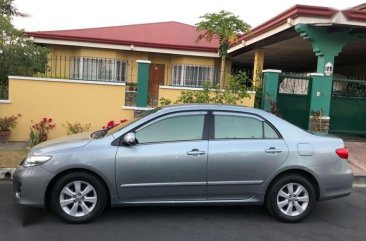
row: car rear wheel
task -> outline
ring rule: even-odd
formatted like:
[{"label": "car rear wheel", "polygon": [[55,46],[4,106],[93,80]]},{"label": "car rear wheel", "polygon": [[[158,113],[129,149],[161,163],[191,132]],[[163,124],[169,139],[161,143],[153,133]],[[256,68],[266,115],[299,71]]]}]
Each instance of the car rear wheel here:
[{"label": "car rear wheel", "polygon": [[52,209],[57,216],[66,221],[72,223],[83,223],[91,221],[103,212],[107,201],[107,195],[104,186],[98,178],[88,173],[80,172],[73,172],[61,177],[55,184],[51,192],[50,203]]},{"label": "car rear wheel", "polygon": [[307,179],[302,176],[298,175],[286,175],[275,181],[270,187],[266,200],[266,206],[270,213],[278,219],[284,222],[298,222],[304,219],[311,214],[315,204],[316,200],[316,195],[315,190],[313,186]]}]

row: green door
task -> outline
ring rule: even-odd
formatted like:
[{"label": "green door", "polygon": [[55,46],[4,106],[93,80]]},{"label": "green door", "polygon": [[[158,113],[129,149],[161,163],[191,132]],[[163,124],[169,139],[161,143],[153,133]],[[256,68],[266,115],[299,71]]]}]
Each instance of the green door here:
[{"label": "green door", "polygon": [[281,75],[277,98],[277,106],[280,112],[281,118],[282,118],[299,127],[306,130],[308,129],[309,119],[310,100],[311,78],[309,77],[293,75]]},{"label": "green door", "polygon": [[360,80],[338,79],[334,79],[330,112],[330,132],[337,133],[341,133],[366,134],[366,127],[365,123],[366,117],[366,80]]}]

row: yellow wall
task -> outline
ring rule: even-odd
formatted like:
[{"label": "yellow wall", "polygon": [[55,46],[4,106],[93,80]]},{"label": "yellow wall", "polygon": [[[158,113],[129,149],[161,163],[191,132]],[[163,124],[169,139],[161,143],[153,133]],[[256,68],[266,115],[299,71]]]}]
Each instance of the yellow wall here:
[{"label": "yellow wall", "polygon": [[14,77],[9,79],[9,98],[11,102],[8,104],[0,103],[0,116],[7,116],[20,113],[23,116],[19,119],[17,127],[12,130],[10,141],[26,141],[28,138],[31,121],[38,122],[42,117],[52,118],[56,124],[56,128],[50,131],[50,139],[66,135],[66,129],[61,126],[67,121],[72,123],[77,121],[83,124],[91,123],[91,130],[96,130],[101,128],[107,122],[111,120],[118,120],[125,118],[129,120],[133,118],[133,110],[123,110],[125,94],[125,85],[116,85],[77,83],[72,83],[67,80],[63,82],[56,82],[44,81],[47,79],[35,78]]},{"label": "yellow wall", "polygon": [[[160,86],[159,91],[159,101],[161,97],[172,101],[172,104],[176,101],[179,96],[181,96],[181,92],[184,91],[191,90],[196,91],[200,89],[198,88],[186,88],[172,87]],[[254,107],[255,96],[255,92],[248,92],[250,98],[246,98],[238,102],[237,104],[249,107]]]},{"label": "yellow wall", "polygon": [[[98,130],[110,120],[119,120],[123,118],[130,120],[134,117],[134,110],[121,109],[125,104],[125,84],[113,85],[109,83],[80,81],[80,82],[68,80],[39,78],[19,77],[9,77],[9,97],[10,103],[0,103],[0,116],[9,116],[18,114],[22,114],[18,121],[18,125],[13,129],[10,138],[11,141],[27,141],[32,121],[39,122],[43,117],[52,118],[56,124],[56,128],[51,131],[49,137],[50,139],[66,135],[66,130],[62,125],[67,121],[73,123],[77,121],[83,124],[91,123],[91,130]],[[161,97],[175,101],[181,94],[181,92],[192,88],[165,87],[161,86],[159,90],[159,100]],[[250,107],[254,106],[255,93],[250,93],[251,98],[245,98],[243,103],[237,103]]]}]

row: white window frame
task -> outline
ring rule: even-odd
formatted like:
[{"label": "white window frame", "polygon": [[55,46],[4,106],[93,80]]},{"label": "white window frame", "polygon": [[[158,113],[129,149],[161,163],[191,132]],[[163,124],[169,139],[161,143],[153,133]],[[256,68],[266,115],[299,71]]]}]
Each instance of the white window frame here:
[{"label": "white window frame", "polygon": [[[93,57],[89,57],[73,56],[70,61],[73,66],[70,70],[70,75],[75,78],[82,80],[100,81],[115,82],[127,82],[128,70],[128,62],[119,59],[97,58]],[[100,69],[104,67],[106,69],[111,67],[111,74],[104,76],[100,75]],[[93,72],[88,72],[90,71],[84,73],[84,64],[91,64]],[[121,68],[119,70],[120,76],[120,80],[117,79],[117,75],[118,71],[117,68]],[[75,66],[78,70],[75,74],[74,70]],[[89,76],[92,76],[95,75],[95,78],[89,78]]]},{"label": "white window frame", "polygon": [[[218,69],[217,67],[211,66],[189,65],[179,64],[177,64],[172,66],[172,85],[175,86],[191,86],[198,87],[202,86],[203,83],[208,80],[213,84],[217,84],[219,80]],[[187,68],[198,68],[197,71],[192,70],[192,72],[194,71],[196,76],[193,77],[198,85],[189,85],[186,83],[188,78],[187,73]],[[199,76],[201,71],[206,71],[208,70],[209,71],[208,76],[209,79],[203,79],[201,80]],[[176,71],[180,71],[178,70],[182,71],[180,73],[176,73]],[[177,81],[177,79],[178,75],[179,77]]]}]

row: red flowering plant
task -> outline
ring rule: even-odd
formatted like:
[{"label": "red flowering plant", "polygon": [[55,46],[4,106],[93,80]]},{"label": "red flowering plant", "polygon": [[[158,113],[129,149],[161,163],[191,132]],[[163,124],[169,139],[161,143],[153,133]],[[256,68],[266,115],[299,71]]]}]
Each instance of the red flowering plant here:
[{"label": "red flowering plant", "polygon": [[56,124],[54,124],[52,118],[48,118],[44,117],[37,123],[32,122],[33,125],[31,127],[30,137],[29,139],[31,146],[33,146],[37,144],[45,141],[48,139],[48,135],[50,131],[56,127]]},{"label": "red flowering plant", "polygon": [[122,123],[127,122],[127,119],[122,119],[118,122],[116,122],[113,120],[109,121],[105,126],[102,126],[102,129],[108,131]]},{"label": "red flowering plant", "polygon": [[8,116],[0,117],[0,131],[10,131],[10,129],[15,127],[17,124],[17,120],[22,116],[21,114],[17,114],[17,115]]}]

